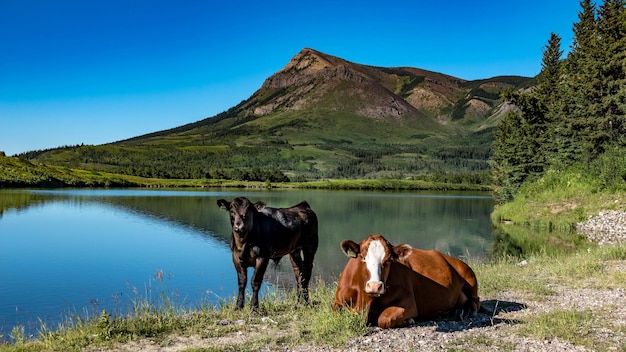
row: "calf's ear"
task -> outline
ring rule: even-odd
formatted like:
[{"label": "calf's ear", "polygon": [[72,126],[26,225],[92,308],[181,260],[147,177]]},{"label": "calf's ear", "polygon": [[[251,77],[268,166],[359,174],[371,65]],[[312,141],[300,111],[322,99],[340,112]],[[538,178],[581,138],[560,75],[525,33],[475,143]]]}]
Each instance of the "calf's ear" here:
[{"label": "calf's ear", "polygon": [[258,201],[254,204],[257,210],[260,211],[266,207],[266,203],[262,201]]},{"label": "calf's ear", "polygon": [[230,203],[224,199],[218,199],[217,202],[218,207],[225,209],[223,210],[228,210],[229,208]]},{"label": "calf's ear", "polygon": [[345,255],[352,258],[356,258],[360,252],[360,245],[351,240],[345,240],[343,241],[342,241],[340,246]]}]

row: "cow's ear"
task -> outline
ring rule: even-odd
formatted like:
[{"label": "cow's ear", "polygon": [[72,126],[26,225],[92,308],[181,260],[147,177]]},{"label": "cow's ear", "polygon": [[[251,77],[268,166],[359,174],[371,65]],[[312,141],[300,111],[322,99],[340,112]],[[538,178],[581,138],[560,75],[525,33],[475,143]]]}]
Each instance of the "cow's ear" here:
[{"label": "cow's ear", "polygon": [[360,251],[360,245],[351,240],[345,240],[341,242],[341,248],[345,255],[352,258],[356,258],[359,255]]},{"label": "cow's ear", "polygon": [[227,210],[229,209],[230,203],[224,199],[218,199],[217,202],[218,207],[223,208],[221,209]]},{"label": "cow's ear", "polygon": [[394,247],[394,251],[397,255],[399,260],[404,260],[411,254],[412,248],[410,245],[406,244],[402,244]]},{"label": "cow's ear", "polygon": [[266,207],[266,203],[262,201],[258,201],[254,204],[255,206],[255,208],[259,211],[260,211]]}]

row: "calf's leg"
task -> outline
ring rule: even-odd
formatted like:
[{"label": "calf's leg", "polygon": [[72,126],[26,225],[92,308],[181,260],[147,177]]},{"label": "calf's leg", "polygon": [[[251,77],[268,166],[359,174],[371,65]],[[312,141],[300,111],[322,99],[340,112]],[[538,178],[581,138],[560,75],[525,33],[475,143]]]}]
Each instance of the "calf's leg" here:
[{"label": "calf's leg", "polygon": [[262,283],[263,278],[269,262],[269,259],[265,258],[257,258],[254,273],[251,282],[251,286],[253,291],[252,295],[251,304],[253,310],[258,310],[258,304],[259,298],[258,300],[259,293]]},{"label": "calf's leg", "polygon": [[304,297],[304,288],[303,284],[304,280],[303,271],[303,262],[299,250],[294,252],[290,253],[290,259],[294,273],[297,286],[298,294],[298,304],[301,300],[303,297],[307,303],[308,301],[308,292],[306,293],[306,297]]},{"label": "calf's leg", "polygon": [[304,259],[302,265],[302,277],[303,297],[307,303],[309,299],[308,288],[312,274],[313,264],[315,253],[315,251],[311,252],[303,251]]},{"label": "calf's leg", "polygon": [[245,289],[247,282],[247,269],[241,265],[241,263],[237,256],[233,253],[233,261],[235,268],[237,272],[238,282],[238,293],[237,298],[236,309],[242,309],[244,306],[245,293]]}]

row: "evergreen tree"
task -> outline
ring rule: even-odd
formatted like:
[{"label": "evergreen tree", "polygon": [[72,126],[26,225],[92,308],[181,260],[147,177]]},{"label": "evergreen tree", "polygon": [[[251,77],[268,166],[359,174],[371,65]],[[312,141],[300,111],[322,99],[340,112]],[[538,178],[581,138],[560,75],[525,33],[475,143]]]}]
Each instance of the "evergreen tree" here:
[{"label": "evergreen tree", "polygon": [[624,145],[624,132],[626,132],[626,123],[624,119],[626,100],[625,86],[626,54],[626,18],[624,13],[626,4],[625,0],[608,0],[598,9],[588,0],[583,0],[581,4],[582,10],[579,14],[579,22],[574,25],[574,40],[568,60],[565,102],[567,109],[564,113],[570,137],[576,141],[579,153],[585,157],[579,159],[589,161],[601,155],[608,145],[615,144]]},{"label": "evergreen tree", "polygon": [[600,84],[601,94],[599,107],[598,126],[599,133],[602,137],[602,151],[604,151],[604,144],[626,145],[624,137],[626,133],[626,13],[626,0],[606,0],[598,11],[598,26],[599,46],[601,55],[600,68]]},{"label": "evergreen tree", "polygon": [[598,62],[600,58],[596,18],[595,14],[596,10],[595,5],[589,0],[583,0],[580,4],[583,10],[578,14],[579,22],[573,24],[573,43],[567,59],[565,83],[563,89],[563,108],[561,118],[555,127],[558,131],[558,151],[561,156],[561,161],[568,165],[577,161],[588,160],[593,153],[595,143],[592,134],[595,125],[594,118],[598,116],[599,96],[598,92],[600,87]]},{"label": "evergreen tree", "polygon": [[538,86],[536,94],[542,98],[544,104],[549,107],[556,105],[560,98],[559,86],[561,79],[561,57],[563,53],[560,46],[561,38],[556,33],[551,33],[550,39],[548,41],[548,45],[543,49],[542,64],[542,70],[538,77]]},{"label": "evergreen tree", "polygon": [[524,93],[509,91],[503,92],[502,98],[510,102],[519,108],[520,112],[510,112],[499,124],[492,147],[493,155],[491,164],[496,190],[495,194],[498,201],[506,201],[511,200],[523,182],[541,176],[544,172],[549,156],[556,153],[556,146],[553,142],[555,133],[553,121],[557,120],[560,100],[559,84],[561,75],[561,60],[560,37],[553,32],[543,53],[542,70],[538,77],[538,87],[532,91]]},{"label": "evergreen tree", "polygon": [[529,157],[525,152],[526,150],[522,144],[524,133],[523,134],[521,115],[515,112],[510,112],[499,122],[492,147],[493,155],[490,164],[492,172],[492,182],[494,186],[494,194],[496,202],[500,203],[511,201],[528,174],[523,161]]},{"label": "evergreen tree", "polygon": [[558,127],[564,110],[561,90],[562,70],[562,64],[561,57],[563,53],[560,45],[561,37],[552,32],[548,44],[543,51],[542,64],[542,70],[538,77],[538,86],[534,93],[539,101],[539,108],[544,116],[545,130],[543,150],[548,161],[553,161],[559,158],[559,148],[564,142]]}]

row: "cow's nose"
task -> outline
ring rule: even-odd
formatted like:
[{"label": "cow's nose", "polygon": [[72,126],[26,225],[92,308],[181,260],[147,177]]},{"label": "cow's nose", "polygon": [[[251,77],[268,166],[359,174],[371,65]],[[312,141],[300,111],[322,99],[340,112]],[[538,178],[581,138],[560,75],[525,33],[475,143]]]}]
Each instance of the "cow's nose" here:
[{"label": "cow's nose", "polygon": [[368,281],[365,286],[365,292],[368,294],[373,294],[380,295],[384,293],[384,283],[380,281]]}]

